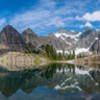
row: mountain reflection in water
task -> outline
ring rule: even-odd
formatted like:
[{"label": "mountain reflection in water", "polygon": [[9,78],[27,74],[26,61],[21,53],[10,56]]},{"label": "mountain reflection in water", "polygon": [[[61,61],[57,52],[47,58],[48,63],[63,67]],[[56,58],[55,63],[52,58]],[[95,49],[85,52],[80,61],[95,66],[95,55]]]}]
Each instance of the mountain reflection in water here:
[{"label": "mountain reflection in water", "polygon": [[29,70],[12,72],[4,70],[1,69],[0,76],[0,100],[42,100],[40,99],[47,100],[74,100],[82,100],[99,100],[100,96],[100,72],[99,68],[90,68],[80,67],[82,66],[77,67],[73,65],[61,64],[50,64],[50,65],[43,67],[45,68],[39,69]]}]

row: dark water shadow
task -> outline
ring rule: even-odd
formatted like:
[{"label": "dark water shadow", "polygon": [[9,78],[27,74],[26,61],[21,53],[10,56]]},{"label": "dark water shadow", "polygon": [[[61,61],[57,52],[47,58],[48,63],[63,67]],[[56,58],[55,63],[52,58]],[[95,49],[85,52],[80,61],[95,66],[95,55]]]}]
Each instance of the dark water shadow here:
[{"label": "dark water shadow", "polygon": [[[100,93],[100,70],[98,69],[91,69],[80,66],[77,67],[73,65],[67,64],[49,64],[48,66],[44,66],[44,68],[40,68],[31,70],[17,71],[11,71],[3,70],[5,69],[0,70],[0,90],[1,94],[0,95],[0,99],[9,100],[22,100],[20,99],[27,100],[31,100],[35,98],[35,100],[40,100],[41,96],[43,99],[44,100],[65,100],[69,98],[69,100],[71,99],[78,100],[84,100],[87,98],[85,97],[91,98]],[[3,71],[3,76],[2,74]]]}]

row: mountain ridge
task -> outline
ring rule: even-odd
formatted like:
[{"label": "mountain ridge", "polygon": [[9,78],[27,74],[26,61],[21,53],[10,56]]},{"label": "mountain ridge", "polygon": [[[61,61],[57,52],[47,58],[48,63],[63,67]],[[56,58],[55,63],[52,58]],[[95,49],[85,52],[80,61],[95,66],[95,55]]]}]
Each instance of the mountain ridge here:
[{"label": "mountain ridge", "polygon": [[4,27],[0,33],[0,44],[5,45],[5,48],[15,50],[13,49],[18,50],[20,50],[18,49],[22,50],[22,47],[26,45],[25,44],[21,36],[17,30],[13,27],[10,25],[6,25],[8,26]]},{"label": "mountain ridge", "polygon": [[[41,49],[42,44],[43,45],[50,44],[48,45],[53,45],[53,47],[58,51],[56,52],[61,52],[65,51],[65,53],[72,52],[70,51],[76,50],[74,51],[78,53],[87,52],[92,52],[97,51],[95,52],[100,52],[100,50],[98,50],[100,47],[100,42],[99,44],[100,36],[100,31],[94,31],[90,29],[87,29],[82,32],[66,30],[64,30],[64,28],[59,29],[55,34],[52,32],[47,36],[39,36],[33,31],[31,30],[33,29],[28,28],[22,32],[22,34],[19,33],[13,26],[9,25],[5,26],[7,27],[4,27],[0,33],[0,45],[5,45],[5,49],[4,47],[3,49],[19,50],[18,49],[22,50],[23,48],[23,47],[27,46],[35,49]],[[1,47],[0,50],[1,48],[2,50],[2,46],[0,46]]]}]

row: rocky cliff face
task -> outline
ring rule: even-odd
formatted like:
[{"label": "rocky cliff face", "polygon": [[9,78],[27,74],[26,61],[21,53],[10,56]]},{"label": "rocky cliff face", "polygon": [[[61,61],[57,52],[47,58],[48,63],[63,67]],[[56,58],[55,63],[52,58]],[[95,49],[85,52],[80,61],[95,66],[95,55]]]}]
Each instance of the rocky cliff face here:
[{"label": "rocky cliff face", "polygon": [[82,34],[81,36],[80,34],[80,38],[76,45],[76,47],[81,48],[90,48],[95,41],[98,37],[98,32],[90,30],[84,30]]},{"label": "rocky cliff face", "polygon": [[87,52],[89,53],[90,51],[94,52],[95,51],[99,52],[99,47],[100,49],[99,44],[99,40],[98,40],[100,33],[100,31],[94,31],[90,29],[87,29],[82,32],[72,31],[66,31],[63,29],[59,29],[61,30],[57,31],[55,35],[56,35],[56,37],[64,40],[66,44],[69,44],[69,46],[65,47],[66,49],[64,50],[70,51],[75,50],[76,54]]},{"label": "rocky cliff face", "polygon": [[28,46],[36,48],[37,46],[38,48],[39,43],[41,43],[38,36],[29,28],[27,29],[22,33],[22,37],[24,41]]},{"label": "rocky cliff face", "polygon": [[21,36],[11,25],[8,25],[4,28],[3,29],[0,33],[0,45],[1,45],[0,49],[4,49],[3,47],[7,48],[5,49],[15,50],[21,50],[25,44]]},{"label": "rocky cliff face", "polygon": [[100,36],[98,36],[98,37],[93,44],[90,49],[90,51],[98,53],[100,53]]},{"label": "rocky cliff face", "polygon": [[60,29],[55,33],[57,34],[52,33],[54,32],[51,33],[47,36],[39,36],[41,37],[37,36],[34,32],[33,33],[31,29],[25,30],[22,35],[22,36],[26,43],[30,43],[31,44],[36,48],[42,47],[40,46],[42,45],[49,44],[54,46],[58,52],[63,52],[64,49],[66,51],[64,52],[69,52],[75,50],[77,54],[87,52],[94,51],[98,51],[99,53],[99,41],[97,41],[98,38],[100,34],[100,31],[95,31],[88,29],[84,30],[83,32],[71,31],[67,31],[62,28]]},{"label": "rocky cliff face", "polygon": [[78,40],[80,33],[81,32],[73,31],[67,31],[62,28],[58,30],[55,35],[59,40],[63,40],[67,45],[68,46],[64,48],[67,48],[64,50],[68,51],[67,50],[69,51],[75,48],[74,45],[75,47],[76,43]]},{"label": "rocky cliff face", "polygon": [[67,52],[69,52],[73,50],[75,50],[78,55],[81,52],[88,52],[92,51],[93,52],[95,51],[100,52],[100,31],[94,31],[89,29],[82,31],[84,32],[71,31],[67,31],[62,28],[58,30],[55,34],[53,32],[51,33],[47,36],[37,36],[36,33],[35,33],[29,28],[25,30],[22,34],[18,34],[20,33],[10,25],[7,25],[0,33],[0,51],[1,49],[5,50],[3,49],[16,50],[22,50],[24,46],[27,46],[31,48],[37,49],[41,49],[41,46],[44,45],[49,44],[54,46],[58,52],[61,51],[61,53],[64,49]]},{"label": "rocky cliff face", "polygon": [[68,46],[65,42],[64,40],[61,40],[57,38],[54,34],[55,33],[51,33],[47,36],[38,36],[30,29],[25,30],[22,34],[23,40],[24,38],[25,43],[29,44],[35,48],[39,48],[43,45],[49,44],[52,45],[57,49],[61,49],[61,50],[65,48],[67,46]]},{"label": "rocky cliff face", "polygon": [[44,36],[40,37],[40,38],[42,42],[42,44],[49,44],[54,46],[54,48],[56,48],[58,50],[64,50],[66,46],[67,48],[68,44],[66,44],[64,40],[57,38],[54,34],[54,33],[50,34],[49,36],[43,37]]}]

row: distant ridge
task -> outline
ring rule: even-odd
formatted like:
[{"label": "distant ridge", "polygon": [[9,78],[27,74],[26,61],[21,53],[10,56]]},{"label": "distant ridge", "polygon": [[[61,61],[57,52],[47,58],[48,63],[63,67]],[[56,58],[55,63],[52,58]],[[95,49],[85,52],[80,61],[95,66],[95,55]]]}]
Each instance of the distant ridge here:
[{"label": "distant ridge", "polygon": [[21,51],[22,50],[23,52],[23,48],[27,46],[29,48],[41,50],[41,46],[48,44],[53,45],[53,47],[58,51],[56,52],[61,52],[65,51],[65,53],[72,52],[74,49],[77,54],[86,52],[90,53],[88,52],[98,52],[99,54],[100,50],[100,31],[98,30],[99,31],[94,31],[90,29],[87,29],[82,32],[72,31],[68,30],[64,30],[64,28],[60,28],[55,34],[52,32],[47,36],[39,36],[29,28],[23,31],[23,33],[21,34],[12,26],[10,25],[6,25],[8,26],[4,27],[0,33],[0,50],[5,49]]}]

